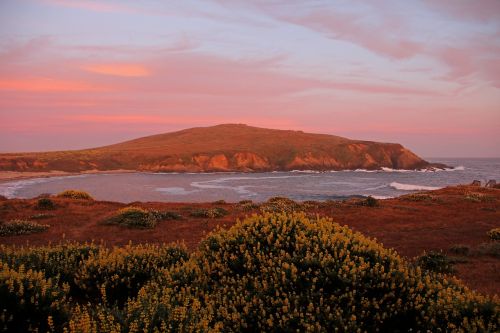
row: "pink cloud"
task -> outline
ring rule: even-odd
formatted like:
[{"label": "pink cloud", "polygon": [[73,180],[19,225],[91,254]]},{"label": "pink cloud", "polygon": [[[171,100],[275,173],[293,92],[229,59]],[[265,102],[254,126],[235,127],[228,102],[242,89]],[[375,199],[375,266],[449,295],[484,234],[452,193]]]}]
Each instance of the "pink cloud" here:
[{"label": "pink cloud", "polygon": [[81,0],[40,0],[44,3],[51,5],[79,9],[98,12],[107,12],[105,13],[113,12],[117,12],[136,13],[137,10],[129,6],[124,5],[119,3],[114,3],[101,1]]},{"label": "pink cloud", "polygon": [[436,9],[446,14],[458,18],[483,22],[488,21],[500,22],[500,1],[496,0],[483,0],[479,1],[461,0],[441,0],[437,1],[433,0],[425,0],[426,4],[433,9]]},{"label": "pink cloud", "polygon": [[96,84],[90,84],[92,83],[60,79],[32,77],[30,78],[23,78],[1,79],[0,82],[0,90],[11,91],[36,92],[89,92],[102,90],[103,88]]},{"label": "pink cloud", "polygon": [[105,64],[91,64],[85,65],[81,68],[86,71],[99,74],[115,76],[130,77],[139,77],[148,76],[152,73],[143,65],[139,64],[130,64],[110,63]]}]

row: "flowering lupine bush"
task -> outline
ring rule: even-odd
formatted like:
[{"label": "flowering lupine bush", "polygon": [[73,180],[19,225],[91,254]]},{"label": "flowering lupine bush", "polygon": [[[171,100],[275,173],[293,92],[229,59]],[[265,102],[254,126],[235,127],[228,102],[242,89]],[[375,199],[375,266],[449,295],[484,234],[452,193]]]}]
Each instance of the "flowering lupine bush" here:
[{"label": "flowering lupine bush", "polygon": [[47,279],[42,272],[34,271],[30,269],[26,270],[23,265],[16,269],[11,267],[6,263],[0,261],[0,330],[11,332],[45,332],[57,328],[67,321],[69,314],[66,296],[68,292],[68,286],[64,284],[61,286],[58,285],[57,277]]},{"label": "flowering lupine bush", "polygon": [[185,247],[180,245],[164,246],[146,244],[142,245],[129,245],[122,247],[115,247],[112,249],[102,248],[97,252],[93,253],[85,260],[80,268],[75,271],[74,279],[77,287],[83,290],[87,299],[95,299],[100,297],[104,293],[107,301],[111,304],[117,303],[122,304],[130,297],[135,296],[140,288],[147,282],[154,278],[160,271],[180,262],[187,260],[188,256]]},{"label": "flowering lupine bush", "polygon": [[214,330],[235,331],[332,331],[355,332],[359,330],[388,332],[397,331],[496,331],[499,324],[499,299],[490,299],[471,292],[454,279],[424,272],[418,267],[412,267],[392,250],[384,249],[381,245],[327,219],[308,220],[303,214],[267,214],[252,217],[228,230],[219,230],[209,235],[189,261],[170,270],[162,283],[155,282],[142,289],[136,299],[130,301],[127,306],[126,330],[149,331],[159,330],[178,331]]},{"label": "flowering lupine bush", "polygon": [[139,207],[129,206],[118,210],[115,215],[110,218],[106,221],[107,223],[116,224],[133,228],[154,228],[158,221],[158,217],[151,212],[145,209]]}]

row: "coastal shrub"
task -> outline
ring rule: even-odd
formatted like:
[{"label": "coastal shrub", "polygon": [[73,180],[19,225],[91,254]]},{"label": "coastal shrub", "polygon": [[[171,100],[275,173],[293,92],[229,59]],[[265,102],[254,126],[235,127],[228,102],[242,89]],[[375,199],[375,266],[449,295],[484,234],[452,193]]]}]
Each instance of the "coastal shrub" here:
[{"label": "coastal shrub", "polygon": [[291,199],[283,197],[272,197],[260,206],[261,212],[266,213],[277,213],[282,212],[289,213],[300,209],[300,205],[296,202]]},{"label": "coastal shrub", "polygon": [[489,242],[487,243],[481,243],[478,247],[477,252],[482,255],[487,255],[495,257],[500,257],[500,242]]},{"label": "coastal shrub", "polygon": [[[394,332],[419,331],[497,331],[499,316],[499,302],[470,291],[456,280],[437,274],[432,275],[408,264],[393,251],[384,248],[376,242],[324,218],[308,219],[302,214],[266,214],[249,218],[228,230],[219,229],[208,236],[188,261],[169,270],[161,283],[155,281],[145,286],[126,306],[122,329],[127,330],[133,328],[138,331],[263,331],[270,332],[341,331],[345,332],[368,331]],[[110,323],[117,323],[119,318],[115,317]]]},{"label": "coastal shrub", "polygon": [[39,223],[16,219],[18,220],[11,220],[13,221],[6,222],[0,225],[0,236],[4,236],[23,235],[43,232],[49,228],[49,225],[39,224]]},{"label": "coastal shrub", "polygon": [[158,220],[178,220],[182,219],[182,216],[179,214],[175,212],[171,211],[161,211],[153,210],[149,212]]},{"label": "coastal shrub", "polygon": [[259,207],[259,205],[255,203],[251,200],[242,200],[238,202],[238,208],[244,211],[249,211],[260,208]]},{"label": "coastal shrub", "polygon": [[433,201],[435,198],[429,194],[423,193],[412,193],[414,194],[409,194],[401,196],[400,199],[400,200],[407,201],[419,202],[426,201]]},{"label": "coastal shrub", "polygon": [[219,207],[214,207],[216,208],[202,209],[195,209],[190,212],[190,216],[194,217],[203,218],[219,218],[224,216],[228,214],[229,213],[226,209]]},{"label": "coastal shrub", "polygon": [[213,202],[212,203],[212,204],[219,205],[227,204],[227,203],[226,201],[221,199],[222,200],[217,200]]},{"label": "coastal shrub", "polygon": [[369,207],[378,207],[379,205],[379,201],[375,198],[371,196],[369,196],[364,199],[357,201],[357,205]]},{"label": "coastal shrub", "polygon": [[80,296],[74,282],[76,272],[79,270],[82,264],[90,255],[98,252],[104,247],[91,243],[62,242],[62,243],[43,246],[26,246],[20,247],[0,245],[0,260],[7,264],[12,268],[18,269],[22,266],[27,270],[42,271],[46,278],[50,278],[58,276],[60,283],[65,283],[70,286],[71,296]]},{"label": "coastal shrub", "polygon": [[67,285],[59,287],[57,277],[47,279],[42,272],[26,269],[22,266],[16,269],[9,267],[9,265],[0,261],[0,330],[10,332],[45,332],[59,328],[68,320],[69,312],[66,296],[68,289]]},{"label": "coastal shrub", "polygon": [[116,224],[133,228],[154,228],[158,221],[158,217],[153,213],[145,209],[138,207],[133,206],[129,206],[118,210],[115,215],[110,218],[106,220],[107,223]]},{"label": "coastal shrub", "polygon": [[469,246],[461,244],[454,244],[456,245],[452,245],[449,250],[450,252],[456,255],[462,256],[466,256],[470,253],[470,249]]},{"label": "coastal shrub", "polygon": [[54,214],[38,213],[40,214],[35,214],[31,216],[30,215],[30,219],[35,220],[46,219],[55,217],[55,215]]},{"label": "coastal shrub", "polygon": [[175,264],[186,260],[188,256],[185,247],[180,245],[175,245],[163,246],[146,244],[142,245],[134,245],[128,244],[127,246],[110,249],[101,247],[99,252],[91,253],[76,271],[74,280],[77,287],[83,291],[87,299],[91,300],[96,298],[103,297],[112,304],[116,303],[123,304],[130,297],[135,296],[142,285],[154,278],[163,269],[168,268]]},{"label": "coastal shrub", "polygon": [[73,199],[93,200],[93,197],[88,193],[84,191],[78,190],[66,190],[62,192],[61,191],[58,195],[57,193],[57,197]]},{"label": "coastal shrub", "polygon": [[491,202],[496,200],[495,197],[490,196],[480,193],[472,192],[468,192],[467,190],[464,195],[464,199],[468,201],[475,202]]},{"label": "coastal shrub", "polygon": [[488,237],[492,240],[497,241],[499,241],[500,239],[500,228],[494,228],[487,232]]},{"label": "coastal shrub", "polygon": [[426,270],[438,273],[451,273],[454,271],[453,267],[453,263],[451,259],[442,252],[431,251],[429,252],[425,252],[420,256],[416,260],[417,264],[422,268]]},{"label": "coastal shrub", "polygon": [[54,202],[51,199],[47,198],[41,198],[39,199],[38,199],[36,204],[36,208],[40,210],[51,210],[56,208],[56,206]]}]

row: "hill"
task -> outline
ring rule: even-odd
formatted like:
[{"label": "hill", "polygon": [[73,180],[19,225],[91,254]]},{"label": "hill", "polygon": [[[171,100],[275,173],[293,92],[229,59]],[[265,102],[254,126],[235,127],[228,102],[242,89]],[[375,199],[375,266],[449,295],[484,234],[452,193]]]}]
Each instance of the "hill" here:
[{"label": "hill", "polygon": [[149,136],[117,144],[91,149],[54,152],[0,154],[0,171],[45,171],[58,170],[72,172],[95,170],[130,170],[164,172],[264,171],[317,170],[379,169],[383,167],[397,169],[419,169],[445,166],[430,164],[399,144],[354,140],[331,135],[306,133],[299,131],[267,129],[238,124],[225,124],[209,127],[193,128],[170,133]]}]

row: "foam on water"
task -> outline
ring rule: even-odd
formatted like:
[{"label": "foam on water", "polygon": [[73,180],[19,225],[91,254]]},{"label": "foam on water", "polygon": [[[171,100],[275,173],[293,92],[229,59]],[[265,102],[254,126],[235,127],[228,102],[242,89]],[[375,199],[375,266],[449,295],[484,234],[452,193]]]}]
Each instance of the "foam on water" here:
[{"label": "foam on water", "polygon": [[392,182],[391,184],[390,182],[390,187],[391,187],[398,190],[407,191],[415,191],[432,190],[436,190],[441,188],[443,187],[426,186],[422,185],[406,184],[396,182]]}]

